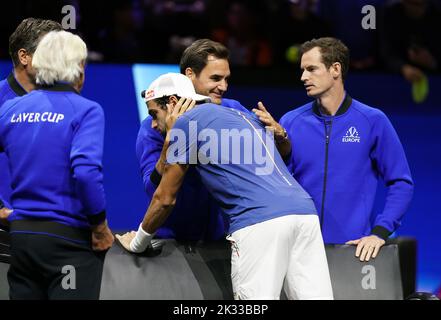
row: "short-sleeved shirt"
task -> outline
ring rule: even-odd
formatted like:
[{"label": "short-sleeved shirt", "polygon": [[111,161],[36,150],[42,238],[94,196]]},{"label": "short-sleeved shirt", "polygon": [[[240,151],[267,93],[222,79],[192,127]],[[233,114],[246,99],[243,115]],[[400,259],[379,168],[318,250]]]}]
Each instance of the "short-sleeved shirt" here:
[{"label": "short-sleeved shirt", "polygon": [[265,127],[254,114],[228,108],[215,108],[210,104],[203,104],[184,114],[177,121],[171,132],[171,139],[166,160],[170,164],[180,163],[193,165],[200,174],[201,179],[230,221],[229,234],[244,227],[289,214],[317,214],[311,198],[290,174],[275,147],[272,135],[265,132]]}]

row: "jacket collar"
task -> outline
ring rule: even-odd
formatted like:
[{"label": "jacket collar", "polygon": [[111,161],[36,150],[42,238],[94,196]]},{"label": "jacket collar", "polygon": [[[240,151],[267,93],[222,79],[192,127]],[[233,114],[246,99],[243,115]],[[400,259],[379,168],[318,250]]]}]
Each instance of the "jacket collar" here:
[{"label": "jacket collar", "polygon": [[[336,113],[335,116],[338,116],[344,114],[349,108],[352,103],[352,98],[348,95],[350,94],[346,94],[344,99],[342,103]],[[318,116],[323,116],[320,111],[321,106],[320,105],[317,101],[316,99],[313,103],[313,113],[314,113]]]},{"label": "jacket collar", "polygon": [[59,82],[58,82],[51,85],[37,85],[36,89],[38,90],[53,91],[60,92],[64,92],[68,91],[69,92],[73,92],[79,94],[79,92],[71,85],[67,83]]},{"label": "jacket collar", "polygon": [[7,81],[10,87],[15,93],[18,96],[22,96],[28,93],[24,89],[23,88],[18,82],[15,78],[15,77],[12,71],[8,76],[7,79]]}]

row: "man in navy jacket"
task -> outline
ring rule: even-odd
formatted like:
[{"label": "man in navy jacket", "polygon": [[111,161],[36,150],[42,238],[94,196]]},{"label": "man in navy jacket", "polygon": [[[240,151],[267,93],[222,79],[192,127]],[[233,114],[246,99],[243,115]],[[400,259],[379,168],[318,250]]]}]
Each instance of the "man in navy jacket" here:
[{"label": "man in navy jacket", "polygon": [[[397,229],[413,195],[413,181],[404,151],[398,136],[387,116],[378,109],[370,107],[350,97],[344,88],[344,81],[348,70],[349,60],[349,50],[339,39],[329,38],[319,38],[304,43],[301,48],[301,68],[303,72],[301,78],[307,93],[314,101],[287,113],[281,119],[279,125],[263,107],[253,111],[269,126],[273,128],[279,151],[285,159],[292,174],[312,197],[318,211],[325,243],[344,243],[357,245],[356,255],[362,261],[368,261],[371,257],[375,258],[388,236]],[[387,199],[383,211],[373,216],[372,211],[378,178],[383,179],[388,189]]]},{"label": "man in navy jacket", "polygon": [[8,275],[11,299],[97,299],[99,295],[102,269],[102,256],[93,251],[107,250],[113,244],[113,236],[107,225],[105,210],[105,196],[103,186],[102,159],[104,132],[104,114],[100,105],[78,95],[84,83],[84,68],[87,51],[85,43],[77,36],[65,31],[51,31],[41,40],[33,57],[33,66],[37,72],[36,77],[37,89],[24,96],[7,101],[0,110],[0,151],[4,151],[7,157],[12,179],[11,211],[2,211],[2,222],[10,222],[11,246],[11,263]]}]

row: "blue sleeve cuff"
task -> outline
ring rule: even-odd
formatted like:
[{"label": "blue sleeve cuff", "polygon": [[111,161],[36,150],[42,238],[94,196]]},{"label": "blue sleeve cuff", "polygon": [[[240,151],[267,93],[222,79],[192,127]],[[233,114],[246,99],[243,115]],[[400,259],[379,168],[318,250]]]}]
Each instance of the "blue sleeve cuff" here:
[{"label": "blue sleeve cuff", "polygon": [[98,225],[103,222],[106,218],[106,213],[107,212],[103,211],[97,214],[92,215],[88,215],[87,218],[90,224],[90,225],[94,226]]},{"label": "blue sleeve cuff", "polygon": [[1,209],[5,207],[11,209],[12,207],[8,202],[0,197],[0,209]]},{"label": "blue sleeve cuff", "polygon": [[383,240],[387,240],[390,235],[393,232],[391,232],[387,229],[381,226],[375,226],[370,234],[375,235],[383,239]]}]

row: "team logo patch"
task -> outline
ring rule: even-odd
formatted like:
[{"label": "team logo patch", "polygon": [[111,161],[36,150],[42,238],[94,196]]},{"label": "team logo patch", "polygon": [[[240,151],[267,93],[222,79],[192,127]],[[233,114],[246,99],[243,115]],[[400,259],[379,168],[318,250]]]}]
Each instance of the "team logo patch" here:
[{"label": "team logo patch", "polygon": [[359,133],[355,127],[353,126],[347,130],[347,131],[345,135],[342,139],[342,142],[347,143],[360,143],[360,138]]},{"label": "team logo patch", "polygon": [[155,96],[155,94],[154,90],[149,90],[146,92],[145,99],[151,98]]}]

